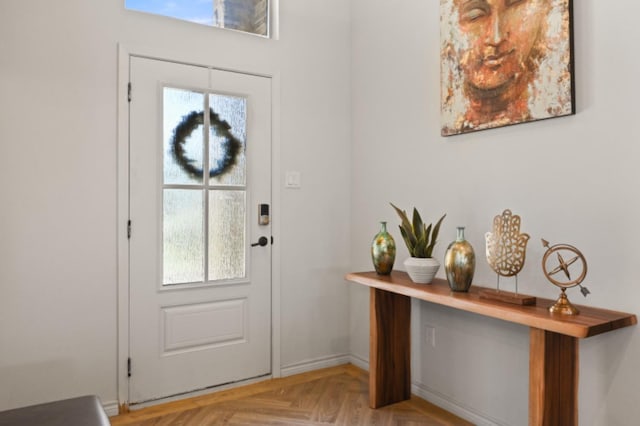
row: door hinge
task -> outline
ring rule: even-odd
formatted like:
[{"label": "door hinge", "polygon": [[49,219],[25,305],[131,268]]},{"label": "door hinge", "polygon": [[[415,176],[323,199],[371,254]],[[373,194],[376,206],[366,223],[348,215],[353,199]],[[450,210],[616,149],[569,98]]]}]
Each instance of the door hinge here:
[{"label": "door hinge", "polygon": [[128,84],[128,102],[131,102],[132,98],[132,85],[130,81]]},{"label": "door hinge", "polygon": [[127,227],[127,238],[129,239],[131,238],[132,228],[132,224],[131,220],[128,220]]},{"label": "door hinge", "polygon": [[127,362],[127,373],[128,377],[131,377],[131,359],[132,358],[128,357]]}]

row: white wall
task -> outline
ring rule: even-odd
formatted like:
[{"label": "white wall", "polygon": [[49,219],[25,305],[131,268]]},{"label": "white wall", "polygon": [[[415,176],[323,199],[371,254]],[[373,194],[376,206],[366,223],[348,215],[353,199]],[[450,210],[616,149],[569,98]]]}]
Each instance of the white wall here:
[{"label": "white wall", "polygon": [[273,207],[282,233],[274,236],[281,251],[281,366],[302,368],[310,362],[331,360],[348,354],[348,288],[341,279],[349,264],[350,67],[349,10],[341,0],[281,0],[280,40],[276,41],[125,11],[121,0],[99,1],[70,0],[56,1],[0,1],[0,224],[0,410],[83,394],[98,394],[105,404],[114,406],[117,399],[117,264],[116,249],[117,205],[117,45],[179,53],[179,57],[247,71],[280,73],[279,160],[281,171],[296,170],[303,174],[301,190],[282,190]]},{"label": "white wall", "polygon": [[[519,280],[521,292],[554,299],[559,292],[546,283],[539,267],[543,251],[539,238],[576,245],[586,255],[590,270],[585,283],[593,293],[586,299],[575,289],[569,291],[569,298],[578,303],[640,314],[640,288],[637,279],[640,203],[638,198],[640,133],[637,126],[640,62],[634,43],[640,36],[635,17],[640,11],[640,4],[632,0],[609,2],[582,0],[574,2],[577,115],[447,138],[439,136],[439,1],[408,0],[391,4],[382,0],[352,0],[353,155],[352,168],[352,270],[370,270],[369,245],[380,220],[388,220],[400,246],[397,268],[407,254],[396,227],[397,219],[388,202],[409,208],[415,205],[432,221],[444,212],[448,213],[435,254],[442,260],[447,244],[455,238],[455,226],[465,224],[467,237],[480,257],[475,282],[490,286],[496,281],[484,260],[484,233],[490,229],[492,218],[508,207],[523,218],[523,231],[531,234],[526,264]],[[527,425],[528,395],[528,329],[416,301],[414,319],[413,381],[424,393],[480,424]],[[640,328],[634,327],[581,341],[580,425],[634,425],[640,417],[637,395],[640,378]],[[368,359],[368,302],[366,289],[351,285],[351,350],[358,359]],[[430,348],[424,343],[425,326],[435,326],[436,348]]]},{"label": "white wall", "polygon": [[[249,71],[266,69],[280,71],[280,169],[302,171],[302,190],[281,190],[280,217],[282,312],[282,367],[292,370],[315,360],[331,359],[351,351],[357,359],[368,359],[368,292],[340,280],[345,271],[371,269],[368,247],[381,219],[396,221],[388,201],[407,207],[417,205],[430,218],[447,211],[448,215],[436,253],[441,258],[457,224],[467,225],[467,236],[482,256],[483,236],[493,217],[507,207],[523,217],[523,230],[531,234],[527,265],[520,278],[521,291],[552,298],[557,292],[545,283],[538,267],[542,253],[539,238],[576,244],[590,261],[587,283],[593,294],[585,300],[574,290],[569,296],[577,302],[638,313],[640,291],[635,284],[636,219],[640,209],[637,194],[638,131],[634,126],[640,59],[631,53],[640,30],[633,20],[640,6],[631,0],[575,2],[577,116],[446,138],[439,137],[438,2],[409,0],[392,5],[380,0],[352,0],[353,25],[350,29],[348,5],[339,0],[281,0],[281,39],[276,42],[125,11],[118,0],[96,2],[35,0],[30,2],[0,1],[0,269],[0,409],[95,392],[108,404],[116,401],[116,190],[116,111],[117,43],[161,49]],[[527,329],[424,304],[414,303],[414,338],[422,337],[425,324],[436,328],[436,349],[414,344],[414,379],[417,385],[470,416],[510,425],[527,424]],[[583,425],[629,425],[640,413],[635,397],[639,380],[640,338],[636,327],[581,341],[580,419]],[[489,268],[481,262],[476,273],[478,283],[493,283]]]}]

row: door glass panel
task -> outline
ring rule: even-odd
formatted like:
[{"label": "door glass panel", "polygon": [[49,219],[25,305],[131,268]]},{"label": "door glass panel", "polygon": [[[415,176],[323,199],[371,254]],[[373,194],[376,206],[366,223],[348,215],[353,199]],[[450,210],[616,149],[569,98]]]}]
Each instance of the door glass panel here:
[{"label": "door glass panel", "polygon": [[211,190],[209,194],[209,259],[208,263],[209,273],[208,280],[216,280],[242,278],[246,276],[245,265],[246,241],[245,237],[246,213],[246,191]]},{"label": "door glass panel", "polygon": [[[246,276],[245,260],[246,193],[246,98],[236,96],[215,94],[165,87],[163,91],[163,157],[164,169],[163,190],[164,196],[163,235],[163,285],[191,283],[242,278]],[[210,132],[203,132],[208,124]]]},{"label": "door glass panel", "polygon": [[196,282],[202,282],[204,278],[204,255],[203,194],[202,190],[178,189],[164,189],[163,194],[163,285]]},{"label": "door glass panel", "polygon": [[202,183],[203,175],[204,137],[204,94],[187,90],[165,87],[163,95],[163,131],[164,147],[163,151],[164,179],[164,184],[185,184]]},{"label": "door glass panel", "polygon": [[210,120],[211,129],[209,145],[210,178],[212,185],[245,185],[246,179],[246,165],[245,148],[247,117],[246,112],[246,98],[216,94],[212,94],[208,96],[211,111]]}]

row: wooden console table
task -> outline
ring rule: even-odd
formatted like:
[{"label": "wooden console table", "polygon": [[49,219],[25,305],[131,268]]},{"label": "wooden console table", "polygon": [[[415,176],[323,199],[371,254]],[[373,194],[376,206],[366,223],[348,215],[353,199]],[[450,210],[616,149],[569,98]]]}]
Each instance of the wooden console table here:
[{"label": "wooden console table", "polygon": [[437,279],[430,285],[414,284],[405,272],[395,271],[389,276],[381,276],[373,272],[348,273],[346,280],[370,287],[370,376],[369,393],[371,408],[377,408],[410,398],[410,326],[411,298],[418,299],[530,327],[529,380],[529,426],[578,426],[578,340],[636,324],[638,319],[632,314],[582,306],[579,315],[571,317],[548,313],[548,309],[555,301],[538,298],[535,306],[513,305],[480,298],[478,286],[472,286],[468,293],[453,293],[445,280]]}]

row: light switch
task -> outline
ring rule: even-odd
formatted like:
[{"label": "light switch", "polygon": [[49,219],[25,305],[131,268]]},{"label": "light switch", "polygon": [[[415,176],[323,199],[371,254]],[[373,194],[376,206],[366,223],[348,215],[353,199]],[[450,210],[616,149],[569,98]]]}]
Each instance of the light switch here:
[{"label": "light switch", "polygon": [[300,172],[296,171],[289,171],[285,172],[285,188],[297,189],[301,188],[301,176]]}]

